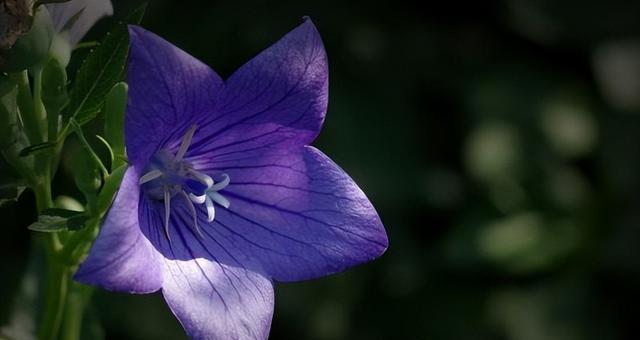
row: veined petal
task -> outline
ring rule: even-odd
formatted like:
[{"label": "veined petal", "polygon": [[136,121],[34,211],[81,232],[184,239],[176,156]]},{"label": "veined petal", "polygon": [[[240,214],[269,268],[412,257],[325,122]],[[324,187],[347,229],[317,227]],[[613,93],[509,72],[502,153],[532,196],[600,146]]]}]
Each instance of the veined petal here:
[{"label": "veined petal", "polygon": [[72,0],[64,3],[52,3],[46,5],[52,19],[55,28],[57,32],[61,31],[73,17],[80,13],[76,20],[70,28],[69,35],[71,46],[75,46],[98,20],[102,18],[113,14],[113,8],[110,0]]},{"label": "veined petal", "polygon": [[233,152],[262,147],[279,147],[300,146],[310,143],[320,131],[326,112],[328,96],[328,71],[326,54],[319,33],[309,18],[303,23],[239,69],[225,82],[225,90],[220,100],[219,111],[199,126],[201,131],[195,136],[190,155],[206,155],[209,159],[221,153]]},{"label": "veined petal", "polygon": [[134,168],[129,168],[126,172],[115,200],[92,247],[88,257],[80,266],[74,278],[81,282],[102,287],[109,290],[122,291],[134,293],[148,293],[156,291],[161,288],[163,276],[161,256],[141,231],[139,226],[138,213],[140,190],[138,183],[139,177]]},{"label": "veined petal", "polygon": [[273,289],[271,281],[259,274],[246,271],[242,268],[230,267],[224,264],[215,263],[205,259],[194,259],[189,261],[167,260],[165,282],[162,291],[166,301],[172,311],[184,328],[188,336],[193,339],[267,339],[269,332],[273,311]]},{"label": "veined petal", "polygon": [[322,153],[311,147],[302,147],[294,150],[273,152],[268,156],[244,160],[235,160],[221,163],[213,162],[204,171],[223,171],[229,174],[232,183],[221,193],[232,203],[228,209],[216,209],[216,217],[209,229],[215,230],[219,243],[222,239],[238,248],[237,252],[242,252],[259,260],[265,271],[278,281],[294,281],[317,277],[341,271],[352,266],[369,261],[381,255],[386,249],[388,243],[386,234],[377,213],[365,195],[347,174]]},{"label": "veined petal", "polygon": [[259,264],[245,254],[235,252],[235,248],[211,238],[213,232],[210,225],[205,225],[201,235],[197,235],[187,226],[191,219],[183,208],[177,208],[172,217],[172,235],[171,242],[161,237],[155,239],[154,243],[165,256],[163,294],[170,308],[183,326],[191,339],[264,339],[268,337],[273,310],[273,287],[271,281],[263,274]]},{"label": "veined petal", "polygon": [[144,167],[149,159],[159,148],[164,147],[174,152],[178,150],[183,136],[200,118],[210,116],[214,113],[216,99],[223,85],[222,80],[211,68],[154,34],[136,26],[130,26],[131,45],[127,76],[129,87],[129,93],[125,123],[125,135],[129,160],[137,167]]}]

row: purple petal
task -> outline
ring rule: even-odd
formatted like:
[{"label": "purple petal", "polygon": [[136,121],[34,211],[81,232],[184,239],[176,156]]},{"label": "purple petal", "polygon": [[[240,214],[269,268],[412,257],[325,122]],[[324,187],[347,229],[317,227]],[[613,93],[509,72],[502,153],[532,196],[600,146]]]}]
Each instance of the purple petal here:
[{"label": "purple petal", "polygon": [[75,279],[81,282],[102,287],[109,290],[123,291],[133,293],[148,293],[159,290],[162,285],[162,258],[149,241],[141,232],[138,219],[138,209],[140,190],[138,183],[138,175],[133,168],[129,168],[126,172],[116,198],[91,249],[88,258],[83,262],[75,275]]},{"label": "purple petal", "polygon": [[212,174],[224,172],[230,175],[231,183],[221,193],[232,203],[229,209],[217,207],[216,218],[211,227],[215,232],[217,241],[224,240],[237,248],[237,252],[259,259],[265,271],[278,281],[292,281],[313,278],[341,271],[349,267],[369,261],[381,255],[387,248],[387,237],[377,213],[365,195],[347,174],[322,153],[311,147],[304,147],[293,150],[271,152],[269,156],[240,158],[212,163],[203,170]]},{"label": "purple petal", "polygon": [[46,5],[52,19],[56,31],[60,32],[72,17],[82,11],[77,19],[70,29],[69,36],[71,45],[75,46],[98,20],[102,18],[113,14],[113,8],[110,0],[73,0],[63,3],[54,3]]},{"label": "purple petal", "polygon": [[189,337],[195,339],[264,339],[268,337],[273,311],[273,289],[271,281],[262,274],[259,265],[245,254],[233,253],[234,249],[227,244],[221,243],[210,237],[213,232],[210,225],[204,225],[203,236],[197,236],[189,226],[191,218],[182,207],[174,209],[172,216],[171,242],[160,236],[155,240],[156,244],[165,254],[165,274],[162,292],[169,306],[185,329]]},{"label": "purple petal", "polygon": [[198,118],[211,116],[215,109],[215,101],[223,84],[219,76],[206,65],[154,34],[136,26],[130,26],[131,46],[128,67],[129,100],[125,120],[125,135],[129,160],[137,167],[144,167],[151,156],[161,147],[177,148],[183,135],[192,125],[197,123]]},{"label": "purple petal", "polygon": [[219,111],[200,126],[201,131],[197,132],[190,152],[191,156],[202,155],[208,158],[212,155],[266,146],[278,147],[300,146],[310,143],[320,131],[326,112],[328,96],[328,74],[326,54],[319,34],[311,20],[307,19],[302,24],[236,71],[225,83],[225,91],[220,100]]}]

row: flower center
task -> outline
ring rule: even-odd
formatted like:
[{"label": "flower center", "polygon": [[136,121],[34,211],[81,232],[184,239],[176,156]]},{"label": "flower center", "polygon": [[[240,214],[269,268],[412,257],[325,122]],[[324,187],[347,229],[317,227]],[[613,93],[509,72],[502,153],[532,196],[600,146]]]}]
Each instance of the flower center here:
[{"label": "flower center", "polygon": [[193,217],[193,229],[198,235],[202,236],[199,226],[196,204],[205,204],[208,222],[212,222],[215,217],[215,203],[226,208],[230,207],[230,202],[218,192],[229,184],[230,180],[229,176],[225,174],[220,174],[220,179],[216,182],[208,175],[195,169],[191,163],[183,159],[190,145],[197,126],[193,125],[187,132],[183,138],[180,147],[175,156],[168,150],[162,149],[153,156],[149,164],[145,169],[144,175],[140,177],[139,183],[149,198],[156,200],[163,200],[165,209],[164,226],[166,237],[170,242],[169,229],[169,224],[171,209],[171,200],[178,195],[184,200]]}]

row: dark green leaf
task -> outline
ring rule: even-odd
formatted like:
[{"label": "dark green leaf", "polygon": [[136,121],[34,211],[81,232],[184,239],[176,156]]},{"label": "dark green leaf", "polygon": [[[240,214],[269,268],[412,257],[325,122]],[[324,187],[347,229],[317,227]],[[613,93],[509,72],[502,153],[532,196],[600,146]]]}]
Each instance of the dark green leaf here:
[{"label": "dark green leaf", "polygon": [[113,29],[109,32],[100,45],[91,51],[80,68],[76,76],[66,116],[67,120],[74,117],[79,124],[83,124],[93,119],[100,112],[105,97],[109,91],[118,81],[122,80],[124,72],[129,45],[129,40],[127,28],[127,23],[139,23],[144,13],[145,5],[133,12],[123,21],[118,22]]},{"label": "dark green leaf", "polygon": [[42,143],[41,143],[29,146],[21,150],[19,154],[20,157],[25,157],[31,154],[43,151],[56,146],[56,142],[44,142]]},{"label": "dark green leaf", "polygon": [[105,137],[109,144],[114,155],[114,162],[112,165],[112,170],[123,164],[122,158],[125,156],[124,133],[124,113],[126,108],[128,87],[126,83],[120,82],[113,87],[108,94],[105,100],[104,119],[105,117]]},{"label": "dark green leaf", "polygon": [[28,229],[41,232],[55,232],[67,230],[77,230],[81,228],[89,217],[83,212],[74,211],[56,208],[51,208],[42,212],[37,221],[31,224]]},{"label": "dark green leaf", "polygon": [[86,221],[89,220],[90,216],[83,214],[81,215],[74,216],[70,218],[69,218],[67,222],[67,226],[68,230],[75,231],[84,228]]}]

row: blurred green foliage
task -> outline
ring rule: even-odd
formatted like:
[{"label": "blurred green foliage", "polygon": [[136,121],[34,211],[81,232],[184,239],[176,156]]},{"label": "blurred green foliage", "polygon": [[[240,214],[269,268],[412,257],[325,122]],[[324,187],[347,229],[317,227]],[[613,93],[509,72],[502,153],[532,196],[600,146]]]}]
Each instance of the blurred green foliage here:
[{"label": "blurred green foliage", "polygon": [[[486,339],[531,340],[635,339],[640,327],[635,313],[640,297],[640,99],[640,2],[622,1],[597,2],[516,0],[436,3],[340,1],[155,1],[150,3],[143,25],[212,66],[224,77],[298,24],[302,15],[310,15],[323,36],[330,62],[330,103],[326,124],[316,144],[354,177],[376,206],[390,235],[390,249],[381,259],[338,275],[314,281],[277,285],[272,339]],[[183,332],[158,294],[143,297],[97,291],[88,316],[87,332],[92,338],[121,339],[183,339]],[[10,301],[26,265],[30,197],[27,193],[17,205],[2,208],[3,224],[1,280],[1,302]],[[70,180],[72,159],[64,159],[56,180],[56,194],[81,198]],[[114,4],[121,17],[137,4],[123,1]],[[108,23],[103,22],[91,34],[97,38]]]}]

